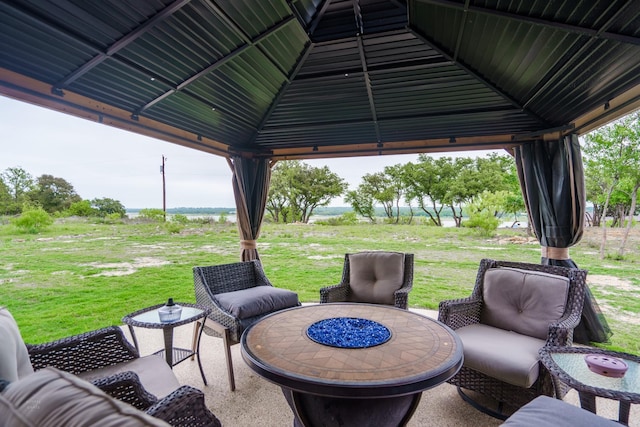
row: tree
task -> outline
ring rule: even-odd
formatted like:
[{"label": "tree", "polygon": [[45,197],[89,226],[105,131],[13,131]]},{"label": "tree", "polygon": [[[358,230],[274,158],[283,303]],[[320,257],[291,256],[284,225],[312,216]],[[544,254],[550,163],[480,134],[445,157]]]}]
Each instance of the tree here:
[{"label": "tree", "polygon": [[29,193],[30,199],[39,203],[44,210],[50,213],[61,212],[69,208],[72,203],[80,201],[81,197],[76,192],[72,184],[62,178],[51,176],[53,175],[44,174],[37,178],[36,184]]},{"label": "tree", "polygon": [[281,217],[286,222],[300,221],[306,224],[317,207],[328,205],[333,198],[339,196],[347,190],[347,183],[336,174],[331,172],[327,166],[317,168],[298,161],[284,161],[276,164],[272,172],[271,186],[267,202],[267,209],[271,214],[275,221],[279,221]]},{"label": "tree", "polygon": [[416,164],[409,162],[405,167],[405,173],[404,177],[407,195],[405,196],[410,200],[416,200],[419,208],[426,213],[435,226],[442,226],[441,212],[445,206],[449,205],[447,197],[448,196],[450,187],[456,175],[456,171],[454,167],[453,160],[449,157],[443,157],[436,159],[421,153]]},{"label": "tree", "polygon": [[33,178],[30,174],[20,167],[9,167],[2,174],[2,176],[4,183],[7,187],[12,200],[12,205],[9,210],[17,212],[21,212],[23,203],[29,201],[27,194],[34,188],[34,182]]},{"label": "tree", "polygon": [[[597,172],[585,176],[589,178],[596,177],[607,186],[602,209],[602,216],[607,214],[610,202],[614,193],[619,187],[621,182],[630,185],[632,200],[640,187],[640,182],[636,188],[635,183],[640,181],[638,170],[640,166],[640,156],[637,148],[640,141],[640,132],[638,122],[640,116],[636,113],[611,124],[602,127],[586,136],[583,151],[588,168],[594,168]],[[604,258],[606,243],[606,221],[601,221],[602,237],[600,248],[600,259]],[[632,201],[633,209],[630,205],[629,214],[632,217],[635,205]],[[620,253],[624,253],[625,237],[620,248]],[[592,188],[600,184],[589,183],[586,188]]]},{"label": "tree", "polygon": [[348,191],[345,197],[345,202],[350,204],[356,214],[360,215],[368,219],[370,222],[375,223],[375,201],[367,185],[365,184],[360,184],[356,190]]},{"label": "tree", "polygon": [[17,212],[12,211],[13,201],[12,197],[9,191],[9,187],[5,184],[3,179],[0,174],[0,214],[13,214]]},{"label": "tree", "polygon": [[105,217],[109,215],[116,214],[121,218],[126,215],[126,211],[123,205],[119,201],[109,198],[98,198],[91,200],[92,207],[98,211],[98,216]]}]

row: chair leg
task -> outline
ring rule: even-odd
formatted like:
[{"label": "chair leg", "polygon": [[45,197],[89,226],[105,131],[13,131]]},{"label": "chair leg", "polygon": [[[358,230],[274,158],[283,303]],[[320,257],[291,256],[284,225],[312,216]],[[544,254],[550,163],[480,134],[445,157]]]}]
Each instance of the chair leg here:
[{"label": "chair leg", "polygon": [[225,352],[226,361],[227,367],[230,390],[233,391],[235,390],[235,382],[233,369],[233,365],[231,355],[229,329],[225,328],[223,335],[223,341]]},{"label": "chair leg", "polygon": [[192,341],[192,347],[191,349],[194,354],[191,355],[191,359],[193,362],[195,355],[198,338],[198,334],[199,330],[203,326],[200,320],[199,320],[194,323]]}]

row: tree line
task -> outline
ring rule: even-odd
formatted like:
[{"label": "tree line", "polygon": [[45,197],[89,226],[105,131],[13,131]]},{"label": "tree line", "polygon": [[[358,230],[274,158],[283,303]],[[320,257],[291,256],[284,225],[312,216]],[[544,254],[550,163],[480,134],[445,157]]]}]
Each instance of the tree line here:
[{"label": "tree line", "polygon": [[28,210],[40,209],[49,214],[82,216],[115,217],[124,217],[126,213],[125,209],[121,202],[110,198],[97,198],[90,200],[83,200],[77,193],[72,184],[62,178],[44,174],[36,178],[21,167],[9,167],[0,174],[0,215],[16,215]]},{"label": "tree line", "polygon": [[316,208],[328,205],[333,198],[343,196],[356,214],[372,222],[377,220],[376,208],[382,207],[386,221],[392,223],[411,222],[416,214],[426,215],[432,225],[443,226],[443,209],[452,213],[456,226],[461,227],[463,216],[469,217],[465,224],[470,226],[495,229],[504,215],[512,215],[517,222],[517,214],[525,209],[513,158],[507,155],[502,156],[495,154],[474,159],[443,157],[436,159],[422,153],[417,161],[385,167],[383,171],[364,175],[357,188],[349,190],[346,182],[326,167],[315,168],[299,161],[281,161],[274,165],[267,202],[267,210],[273,222],[300,222],[307,223]]}]

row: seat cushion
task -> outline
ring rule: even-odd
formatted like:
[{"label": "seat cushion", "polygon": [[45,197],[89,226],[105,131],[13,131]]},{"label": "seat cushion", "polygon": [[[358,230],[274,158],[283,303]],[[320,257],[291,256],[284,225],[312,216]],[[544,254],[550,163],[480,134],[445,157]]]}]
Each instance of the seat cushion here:
[{"label": "seat cushion", "polygon": [[150,355],[107,367],[86,372],[79,374],[78,377],[90,382],[97,379],[128,371],[134,371],[138,376],[141,383],[147,391],[160,399],[166,396],[180,387],[180,385],[175,375],[163,357],[156,355]]},{"label": "seat cushion", "polygon": [[218,294],[214,295],[214,298],[221,307],[233,316],[239,319],[244,319],[296,306],[299,304],[298,295],[294,292],[270,286],[258,286],[246,289]]},{"label": "seat cushion", "polygon": [[4,307],[0,307],[0,378],[12,382],[34,372],[31,364],[26,346],[22,338],[18,327],[11,313]]},{"label": "seat cushion", "polygon": [[483,284],[483,298],[484,302],[481,317],[481,323],[539,338],[544,340],[548,335],[548,329],[550,324],[562,317],[565,310],[569,286],[569,278],[541,272],[510,268],[492,268],[485,272]]},{"label": "seat cushion", "polygon": [[464,366],[513,385],[526,388],[532,387],[539,375],[539,361],[538,350],[545,344],[544,340],[481,324],[474,324],[455,330],[463,343],[464,359]]},{"label": "seat cushion", "polygon": [[123,402],[115,400],[91,384],[71,374],[51,368],[45,368],[12,383],[0,395],[0,420],[3,425],[18,427],[50,427],[73,426],[112,427],[137,427],[158,426],[167,427],[169,424],[148,415]]},{"label": "seat cushion", "polygon": [[507,419],[501,426],[508,427],[520,427],[543,426],[566,427],[586,426],[593,427],[620,427],[621,424],[615,422],[599,416],[583,409],[560,400],[545,396],[539,396],[527,404],[522,407]]},{"label": "seat cushion", "polygon": [[394,305],[395,301],[394,292],[401,288],[404,280],[404,254],[395,252],[363,252],[349,255],[349,263],[350,269],[349,278],[351,291],[350,296],[350,301]]}]

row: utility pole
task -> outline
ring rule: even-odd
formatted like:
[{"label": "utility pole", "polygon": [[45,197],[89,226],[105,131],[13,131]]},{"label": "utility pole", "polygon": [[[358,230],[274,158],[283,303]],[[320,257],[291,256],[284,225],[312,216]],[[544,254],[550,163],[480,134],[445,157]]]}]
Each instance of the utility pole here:
[{"label": "utility pole", "polygon": [[162,163],[160,169],[162,176],[162,182],[163,204],[164,222],[166,222],[166,192],[165,171],[165,164],[166,158],[163,154],[162,157]]}]

